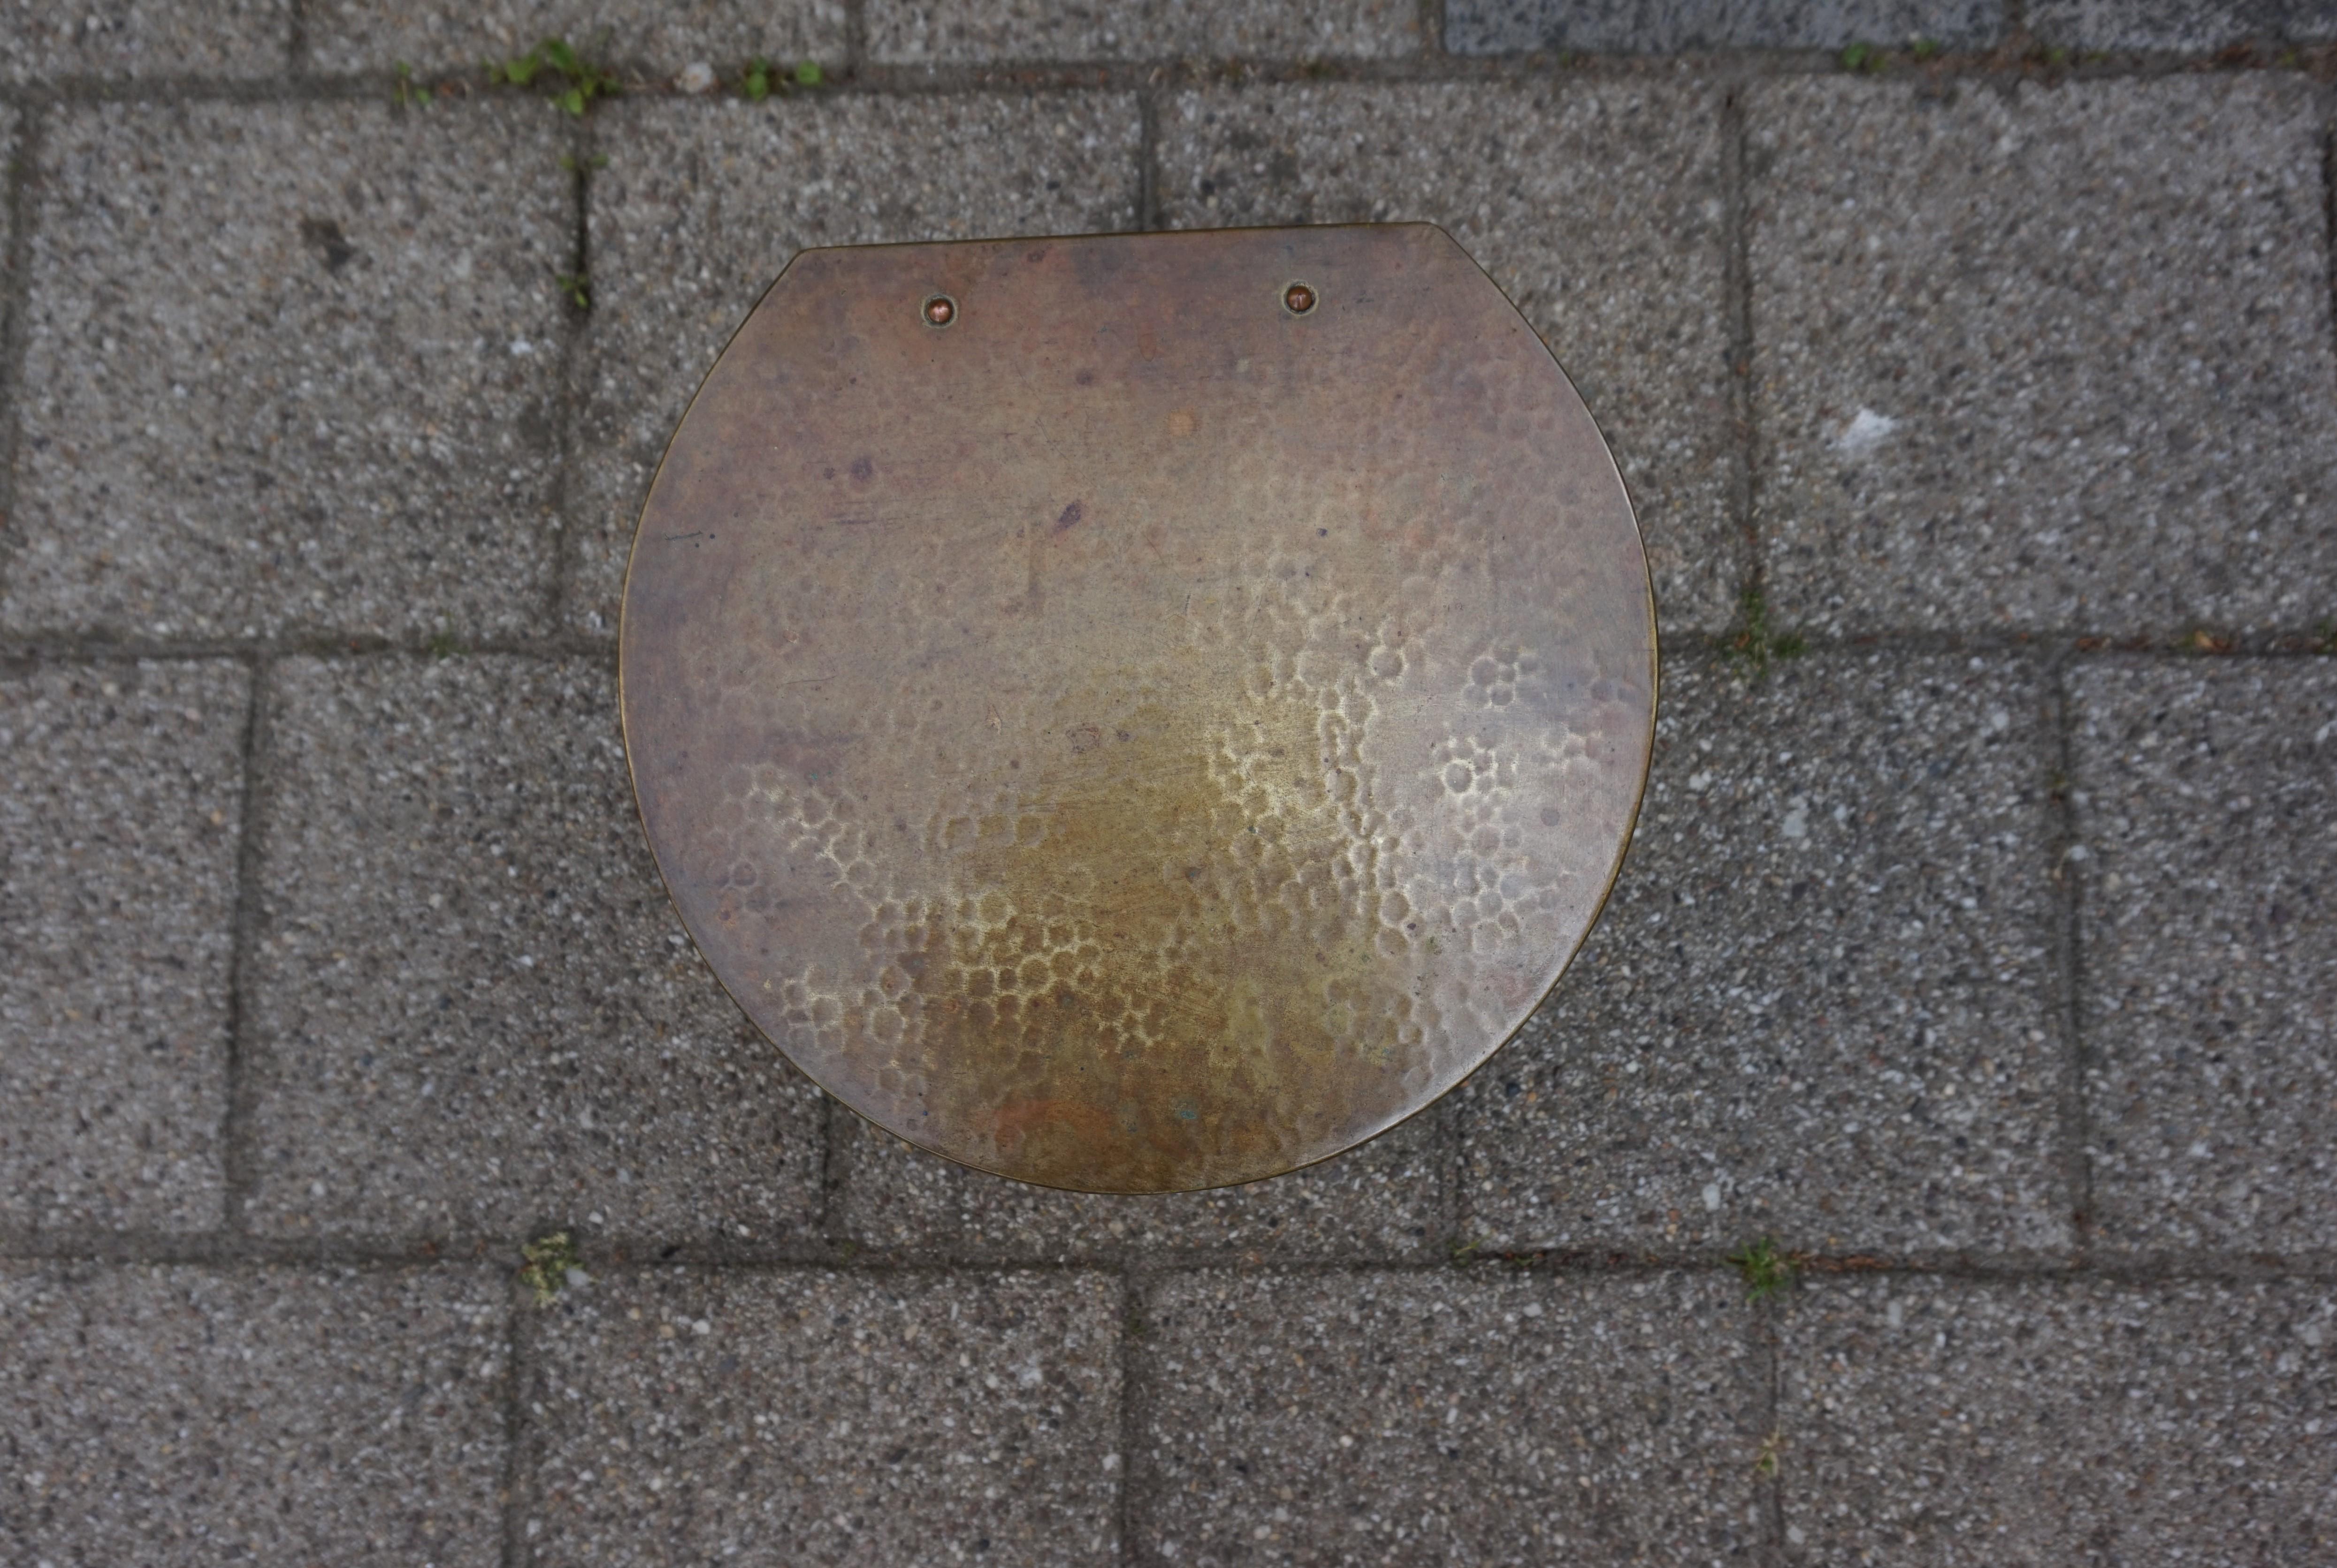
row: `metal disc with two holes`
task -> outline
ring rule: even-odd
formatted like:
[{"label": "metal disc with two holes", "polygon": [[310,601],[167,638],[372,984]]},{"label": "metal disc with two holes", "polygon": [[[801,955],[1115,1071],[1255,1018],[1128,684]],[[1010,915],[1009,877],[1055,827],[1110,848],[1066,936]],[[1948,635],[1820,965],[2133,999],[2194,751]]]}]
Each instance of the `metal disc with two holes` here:
[{"label": "metal disc with two holes", "polygon": [[627,751],[650,843],[689,932],[751,1018],[825,1090],[899,1137],[973,1167],[1055,1187],[1123,1192],[1200,1189],[1275,1175],[1340,1152],[1418,1112],[1480,1065],[1530,1014],[1587,933],[1616,875],[1647,777],[1657,675],[1649,575],[1631,508],[1607,446],[1551,354],[1485,274],[1438,228],[1399,225],[840,249],[797,255],[728,346],[675,434],[644,508],[625,590],[620,654]]}]

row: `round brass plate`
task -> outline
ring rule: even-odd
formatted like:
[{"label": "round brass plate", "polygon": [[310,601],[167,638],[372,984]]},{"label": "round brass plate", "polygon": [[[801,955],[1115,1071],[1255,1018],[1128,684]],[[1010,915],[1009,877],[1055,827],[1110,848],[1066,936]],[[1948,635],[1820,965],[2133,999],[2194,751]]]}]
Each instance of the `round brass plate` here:
[{"label": "round brass plate", "polygon": [[1419,1111],[1472,1071],[1527,1017],[1588,931],[1616,874],[1647,776],[1657,673],[1647,561],[1618,471],[1583,405],[1529,324],[1442,230],[1403,225],[845,249],[799,254],[739,329],[680,425],[646,503],[626,587],[620,653],[627,750],[650,842],[687,928],[749,1016],[829,1093],[902,1138],[974,1167],[1052,1186],[1106,1191],[1193,1190],[1270,1176],[1335,1154]]}]

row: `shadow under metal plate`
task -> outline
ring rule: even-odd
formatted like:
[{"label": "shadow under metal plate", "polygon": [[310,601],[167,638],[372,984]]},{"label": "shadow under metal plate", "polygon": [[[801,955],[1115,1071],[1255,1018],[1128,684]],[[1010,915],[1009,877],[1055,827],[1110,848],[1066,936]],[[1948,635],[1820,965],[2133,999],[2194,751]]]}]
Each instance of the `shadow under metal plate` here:
[{"label": "shadow under metal plate", "polygon": [[1055,1187],[1126,1192],[1201,1189],[1270,1176],[1336,1154],[1418,1112],[1480,1065],[1528,1016],[1586,935],[1616,875],[1647,777],[1656,682],[1655,631],[1646,557],[1619,475],[1582,402],[1527,322],[1441,229],[1396,225],[837,249],[797,255],[728,346],[674,436],[643,510],[625,590],[620,652],[626,747],[649,840],[687,928],[746,1013],[821,1087],[901,1138],[976,1168]]}]

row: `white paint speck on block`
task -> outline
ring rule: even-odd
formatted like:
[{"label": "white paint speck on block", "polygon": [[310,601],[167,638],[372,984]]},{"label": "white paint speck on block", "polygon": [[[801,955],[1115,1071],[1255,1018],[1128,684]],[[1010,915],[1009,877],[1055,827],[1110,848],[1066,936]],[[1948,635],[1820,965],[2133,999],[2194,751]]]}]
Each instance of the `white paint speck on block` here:
[{"label": "white paint speck on block", "polygon": [[1720,1186],[1716,1182],[1706,1184],[1702,1190],[1703,1200],[1708,1210],[1716,1211],[1720,1209],[1722,1201],[1722,1191]]},{"label": "white paint speck on block", "polygon": [[1847,456],[1862,456],[1872,450],[1897,428],[1900,421],[1862,407],[1843,427],[1833,444]]}]

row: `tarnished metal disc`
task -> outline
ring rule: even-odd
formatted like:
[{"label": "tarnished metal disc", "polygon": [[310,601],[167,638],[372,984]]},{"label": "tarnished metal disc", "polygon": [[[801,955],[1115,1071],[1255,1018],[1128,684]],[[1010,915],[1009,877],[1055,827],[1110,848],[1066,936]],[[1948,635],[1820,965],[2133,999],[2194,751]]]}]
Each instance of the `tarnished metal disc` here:
[{"label": "tarnished metal disc", "polygon": [[1050,1185],[1111,1192],[1195,1189],[1269,1176],[1337,1153],[1420,1110],[1473,1070],[1529,1015],[1587,932],[1615,876],[1646,779],[1657,670],[1646,558],[1618,474],[1582,404],[1528,323],[1442,230],[1403,225],[827,250],[799,254],[728,345],[675,435],[645,507],[626,585],[621,661],[628,751],[649,838],[684,921],[721,980],[796,1064],[852,1108],[907,1140],[975,1167]]}]

